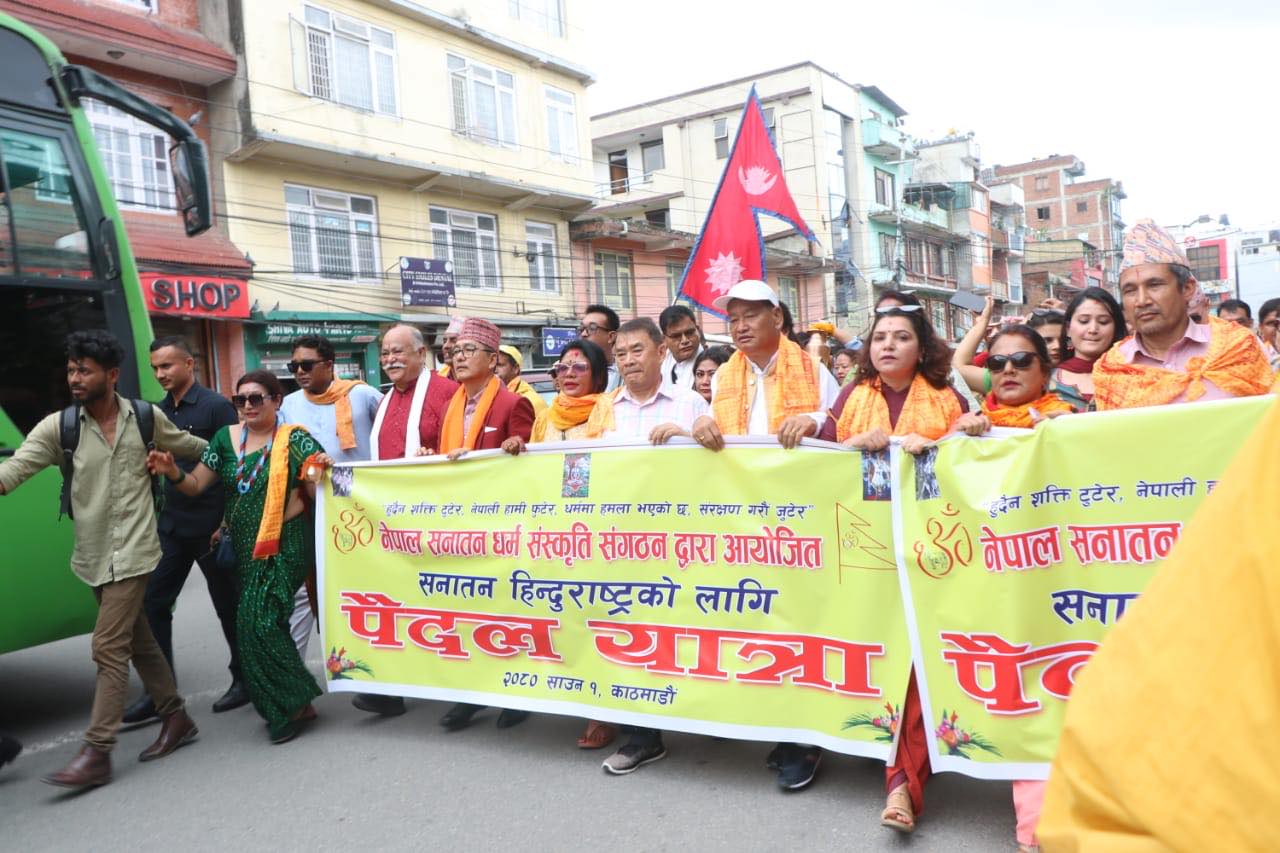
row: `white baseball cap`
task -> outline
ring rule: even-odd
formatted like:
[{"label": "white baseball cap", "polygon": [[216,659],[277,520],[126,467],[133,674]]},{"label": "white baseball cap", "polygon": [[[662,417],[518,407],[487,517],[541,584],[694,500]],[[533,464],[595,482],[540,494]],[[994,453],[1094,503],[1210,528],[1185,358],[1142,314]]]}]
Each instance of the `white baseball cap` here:
[{"label": "white baseball cap", "polygon": [[730,301],[735,299],[744,301],[763,302],[768,302],[775,307],[779,306],[780,302],[776,293],[765,281],[745,279],[733,285],[726,294],[714,300],[713,305],[718,311],[726,311]]}]

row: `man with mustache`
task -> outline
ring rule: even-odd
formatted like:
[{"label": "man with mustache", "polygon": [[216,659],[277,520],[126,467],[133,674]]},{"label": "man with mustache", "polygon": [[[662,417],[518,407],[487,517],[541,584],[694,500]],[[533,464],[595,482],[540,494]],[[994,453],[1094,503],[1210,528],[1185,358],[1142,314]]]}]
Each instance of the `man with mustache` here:
[{"label": "man with mustache", "polygon": [[677,304],[666,307],[659,315],[658,324],[665,339],[666,352],[662,362],[663,381],[685,389],[693,389],[694,369],[697,355],[704,347],[702,332],[692,310],[686,305]]},{"label": "man with mustache", "polygon": [[[383,397],[377,409],[370,435],[370,456],[376,460],[406,458],[438,452],[443,415],[459,385],[453,380],[434,372],[426,371],[427,347],[421,331],[411,325],[399,324],[389,329],[383,336],[380,360],[383,371],[394,386]],[[399,715],[405,712],[404,698],[362,693],[353,697],[353,705],[362,710],[387,716]]]}]

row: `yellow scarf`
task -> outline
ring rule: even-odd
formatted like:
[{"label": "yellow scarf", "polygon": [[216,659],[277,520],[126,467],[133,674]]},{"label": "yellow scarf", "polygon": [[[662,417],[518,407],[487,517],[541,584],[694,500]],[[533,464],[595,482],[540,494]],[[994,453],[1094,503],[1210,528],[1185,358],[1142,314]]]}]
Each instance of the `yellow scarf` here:
[{"label": "yellow scarf", "polygon": [[881,379],[877,377],[856,387],[847,398],[837,425],[837,440],[842,442],[853,436],[878,428],[892,435],[900,436],[916,434],[934,441],[946,434],[963,413],[956,395],[949,386],[937,390],[918,371],[913,379],[896,424],[891,426],[888,405],[881,391]]},{"label": "yellow scarf", "polygon": [[1042,419],[1055,412],[1070,413],[1074,411],[1072,407],[1052,392],[1048,392],[1035,401],[1017,406],[1006,407],[999,404],[993,392],[984,399],[983,411],[995,426],[1024,428],[1031,428],[1035,426],[1029,411],[1034,408]]},{"label": "yellow scarf", "polygon": [[590,416],[597,400],[604,395],[595,393],[578,397],[570,397],[560,392],[550,407],[537,415],[534,425],[530,441],[535,442],[544,441],[550,426],[562,432],[586,422]]},{"label": "yellow scarf", "polygon": [[509,390],[516,394],[529,399],[534,408],[535,415],[547,408],[547,404],[532,386],[518,375],[507,386]]},{"label": "yellow scarf", "polygon": [[350,450],[358,447],[354,429],[351,403],[348,395],[354,387],[366,384],[358,380],[334,379],[323,393],[315,394],[304,390],[305,399],[316,405],[334,405],[337,433],[341,449]]},{"label": "yellow scarf", "polygon": [[1126,363],[1117,346],[1113,347],[1096,362],[1094,368],[1095,402],[1099,411],[1169,404],[1184,394],[1189,403],[1204,395],[1206,380],[1235,397],[1259,395],[1269,392],[1274,377],[1260,344],[1252,332],[1233,323],[1209,317],[1211,339],[1207,354],[1189,359],[1185,371],[1172,371],[1160,367]]},{"label": "yellow scarf", "polygon": [[606,432],[615,429],[614,402],[623,388],[619,387],[611,392],[601,393],[587,420],[588,427],[586,437],[592,439],[600,438]]},{"label": "yellow scarf", "polygon": [[279,553],[280,543],[289,479],[289,445],[292,432],[302,427],[289,424],[279,426],[274,436],[268,463],[265,502],[252,556],[256,559],[264,559]]},{"label": "yellow scarf", "polygon": [[[766,383],[768,396],[769,432],[775,434],[783,420],[793,415],[815,412],[821,407],[817,384],[817,369],[811,357],[794,342],[781,337],[770,383]],[[716,392],[712,406],[713,416],[722,433],[728,435],[743,435],[747,433],[753,396],[746,387],[751,368],[747,357],[738,350],[716,373]]]},{"label": "yellow scarf", "polygon": [[460,385],[456,390],[446,410],[441,428],[439,453],[446,453],[458,449],[470,450],[475,448],[489,410],[502,385],[501,380],[492,375],[482,391],[464,440],[465,409],[468,398],[465,386]]}]

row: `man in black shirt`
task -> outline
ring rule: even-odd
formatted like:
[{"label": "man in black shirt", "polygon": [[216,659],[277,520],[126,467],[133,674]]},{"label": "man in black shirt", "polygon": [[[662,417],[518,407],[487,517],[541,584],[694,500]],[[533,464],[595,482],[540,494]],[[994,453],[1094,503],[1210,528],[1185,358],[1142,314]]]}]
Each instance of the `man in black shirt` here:
[{"label": "man in black shirt", "polygon": [[[172,621],[173,607],[195,561],[199,564],[230,652],[231,687],[213,704],[213,712],[227,711],[247,704],[249,697],[241,679],[235,632],[237,592],[233,575],[215,567],[211,539],[223,519],[224,503],[221,485],[195,498],[186,497],[166,482],[164,507],[157,522],[163,556],[148,581],[144,602],[148,623],[161,650],[173,668]],[[159,384],[168,392],[159,406],[176,426],[208,441],[223,427],[238,422],[238,416],[229,400],[195,382],[193,354],[184,338],[174,336],[157,339],[150,346],[152,367]],[[145,695],[126,710],[122,723],[133,726],[159,719],[149,695]],[[188,472],[196,463],[178,462]]]}]

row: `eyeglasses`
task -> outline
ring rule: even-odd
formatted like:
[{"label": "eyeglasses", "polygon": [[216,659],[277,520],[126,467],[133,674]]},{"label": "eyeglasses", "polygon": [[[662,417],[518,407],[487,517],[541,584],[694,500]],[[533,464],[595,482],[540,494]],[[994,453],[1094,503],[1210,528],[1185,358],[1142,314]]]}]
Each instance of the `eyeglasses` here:
[{"label": "eyeglasses", "polygon": [[290,374],[297,373],[300,369],[306,373],[310,373],[316,365],[330,361],[326,359],[319,360],[303,359],[305,360],[289,361],[286,366]]},{"label": "eyeglasses", "polygon": [[905,304],[899,305],[877,307],[875,310],[877,314],[882,315],[897,312],[911,313],[921,311],[923,306],[916,304]]},{"label": "eyeglasses", "polygon": [[992,373],[1001,373],[1010,362],[1017,370],[1025,370],[1031,367],[1038,359],[1037,354],[1029,351],[1021,351],[1006,355],[990,355],[985,364]]},{"label": "eyeglasses", "polygon": [[238,409],[243,409],[247,406],[251,406],[255,408],[261,407],[267,400],[274,400],[277,398],[273,395],[265,395],[257,393],[246,395],[232,395],[231,400],[234,407]]},{"label": "eyeglasses", "polygon": [[454,355],[462,354],[467,359],[474,357],[479,352],[493,353],[495,351],[489,348],[480,346],[476,344],[469,343],[461,346],[455,345],[453,351]]},{"label": "eyeglasses", "polygon": [[579,326],[578,333],[580,337],[587,337],[595,334],[601,331],[608,332],[612,332],[616,330],[598,324],[594,322],[590,322]]},{"label": "eyeglasses", "polygon": [[590,365],[584,362],[572,362],[570,363],[557,363],[552,366],[550,371],[553,376],[558,376],[568,372],[571,372],[578,376],[584,375],[590,371]]},{"label": "eyeglasses", "polygon": [[697,340],[700,336],[699,330],[695,327],[682,331],[674,331],[665,333],[665,337],[675,341],[684,340]]}]

